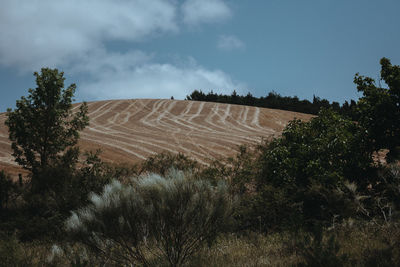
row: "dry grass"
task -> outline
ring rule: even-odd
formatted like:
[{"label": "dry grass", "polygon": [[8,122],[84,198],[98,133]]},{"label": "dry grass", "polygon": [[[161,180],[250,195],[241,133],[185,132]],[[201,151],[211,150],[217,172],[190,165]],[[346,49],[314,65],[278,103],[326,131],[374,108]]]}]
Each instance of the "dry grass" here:
[{"label": "dry grass", "polygon": [[193,266],[276,266],[289,266],[298,262],[299,258],[294,251],[289,248],[288,244],[290,240],[287,236],[279,234],[265,236],[258,234],[252,233],[248,235],[239,237],[235,235],[227,235],[222,237],[210,248],[204,248],[192,262]]},{"label": "dry grass", "polygon": [[[219,237],[211,247],[204,247],[190,262],[187,266],[203,266],[207,267],[218,266],[294,266],[303,261],[298,243],[303,240],[294,240],[292,235],[281,233],[266,235],[250,233],[245,235],[239,236],[232,234],[226,234]],[[398,241],[399,235],[399,228],[383,229],[365,225],[361,227],[349,227],[338,229],[334,232],[325,232],[325,234],[335,234],[340,245],[338,256],[345,254],[349,257],[345,266],[389,266],[398,266],[396,259],[400,259],[398,248],[387,254],[389,246],[387,240]],[[80,244],[64,247],[64,253],[57,254],[57,249],[52,248],[52,244],[48,243],[14,244],[8,252],[4,250],[4,241],[0,241],[0,257],[2,264],[7,263],[4,258],[8,256],[9,262],[14,256],[14,266],[115,266],[110,262],[97,258],[97,255],[86,251]],[[165,264],[158,262],[154,266],[166,266]]]}]

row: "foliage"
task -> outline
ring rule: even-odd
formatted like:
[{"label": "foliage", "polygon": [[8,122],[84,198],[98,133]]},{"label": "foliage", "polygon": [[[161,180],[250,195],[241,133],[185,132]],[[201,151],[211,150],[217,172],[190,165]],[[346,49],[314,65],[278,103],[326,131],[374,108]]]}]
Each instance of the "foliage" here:
[{"label": "foliage", "polygon": [[398,221],[400,218],[400,164],[392,164],[385,167],[382,173],[379,174],[380,179],[380,183],[375,186],[375,192],[379,193],[379,197],[386,200],[388,209],[386,211],[387,216],[383,216],[385,221]]},{"label": "foliage", "polygon": [[73,238],[80,241],[118,263],[140,263],[148,266],[151,260],[148,255],[153,254],[159,259],[164,259],[172,266],[179,266],[183,264],[206,243],[212,243],[230,216],[232,208],[232,204],[226,185],[222,183],[215,187],[202,180],[194,180],[180,172],[172,171],[164,178],[154,174],[134,180],[128,185],[123,185],[115,181],[105,187],[102,195],[92,194],[91,199],[91,204],[73,213],[67,222],[67,229]]},{"label": "foliage", "polygon": [[380,62],[381,66],[381,79],[388,85],[388,89],[377,86],[372,78],[361,76],[357,73],[353,81],[357,84],[358,91],[363,93],[363,97],[359,99],[358,104],[359,122],[367,131],[374,149],[377,150],[385,148],[390,150],[388,156],[389,161],[396,157],[399,152],[397,148],[400,144],[400,66],[391,64],[390,60],[386,58],[382,58]]},{"label": "foliage", "polygon": [[25,202],[21,208],[23,211],[23,217],[30,222],[23,222],[17,227],[21,230],[19,234],[22,241],[48,237],[55,239],[63,239],[63,224],[70,214],[70,211],[88,203],[88,196],[90,192],[100,193],[105,185],[109,183],[114,174],[114,170],[101,161],[99,157],[99,151],[95,153],[91,152],[85,154],[85,159],[79,160],[80,153],[78,148],[74,148],[66,151],[66,153],[50,165],[40,173],[40,180],[45,182],[41,183],[40,193],[34,192],[25,192],[24,198]]},{"label": "foliage", "polygon": [[389,165],[382,167],[379,171],[377,175],[378,178],[376,184],[372,185],[364,197],[359,200],[359,210],[368,220],[381,227],[389,224],[393,222],[399,221],[400,217],[400,166],[397,164],[389,164]]},{"label": "foliage", "polygon": [[16,186],[14,182],[11,179],[9,175],[4,172],[4,170],[1,170],[0,173],[0,212],[1,212],[3,208],[7,208],[10,199],[12,195],[16,190]]},{"label": "foliage", "polygon": [[322,110],[319,115],[308,122],[303,122],[299,120],[291,121],[284,130],[281,138],[278,138],[265,146],[265,152],[262,159],[263,163],[261,182],[266,179],[276,186],[303,187],[311,184],[312,181],[319,182],[331,186],[335,186],[342,183],[347,179],[367,186],[368,182],[364,180],[366,172],[372,164],[371,153],[368,149],[368,145],[362,132],[358,125],[334,112],[330,110]]},{"label": "foliage", "polygon": [[368,149],[364,136],[358,125],[330,110],[322,110],[319,115],[308,122],[297,120],[291,121],[283,131],[282,136],[261,147],[262,153],[259,159],[261,168],[258,177],[258,193],[253,199],[251,205],[254,213],[253,217],[259,216],[264,225],[264,229],[278,225],[296,225],[295,228],[302,224],[311,225],[318,223],[330,223],[338,216],[349,216],[353,211],[353,196],[346,186],[348,182],[354,182],[364,191],[372,180],[367,178],[372,176],[372,164],[371,153]]},{"label": "foliage", "polygon": [[229,182],[232,193],[240,195],[244,194],[247,190],[253,186],[254,178],[257,172],[257,159],[259,155],[259,150],[253,146],[242,145],[238,147],[239,152],[235,156],[224,159],[220,159],[214,160],[210,165],[200,169],[195,172],[196,175],[210,181],[214,184],[221,180],[224,180]]},{"label": "foliage", "polygon": [[141,165],[140,168],[140,173],[154,173],[159,174],[163,176],[166,175],[171,168],[180,170],[185,171],[194,171],[199,170],[200,166],[198,162],[194,160],[189,158],[181,153],[176,154],[165,152],[148,157]]},{"label": "foliage", "polygon": [[250,92],[246,95],[238,95],[235,90],[231,95],[216,94],[212,91],[206,94],[201,91],[196,90],[186,97],[187,100],[213,102],[244,105],[286,110],[311,114],[317,115],[321,108],[331,108],[341,114],[356,119],[356,114],[355,110],[356,106],[356,102],[353,100],[344,102],[342,106],[337,102],[330,103],[328,100],[314,96],[312,103],[308,100],[301,100],[296,96],[292,97],[288,96],[283,96],[273,91],[264,97],[254,97]]},{"label": "foliage", "polygon": [[99,155],[101,151],[93,152],[89,152],[85,153],[85,159],[82,163],[79,160],[80,153],[78,148],[74,148],[66,151],[66,152],[58,161],[54,162],[40,173],[42,181],[45,181],[44,185],[47,187],[42,187],[41,192],[46,194],[52,199],[51,203],[56,203],[59,211],[67,212],[78,207],[80,205],[87,203],[87,196],[92,192],[98,193],[102,191],[103,186],[109,182],[113,174],[113,170],[100,160]]},{"label": "foliage", "polygon": [[71,84],[67,89],[64,89],[64,81],[63,72],[60,72],[56,69],[42,68],[41,73],[35,72],[37,89],[29,89],[29,93],[28,97],[22,97],[17,101],[15,110],[8,109],[6,124],[9,129],[9,137],[12,142],[13,155],[17,163],[26,169],[32,172],[32,183],[33,189],[44,182],[39,181],[39,172],[47,168],[51,161],[55,159],[69,147],[73,146],[77,143],[79,136],[79,131],[88,125],[87,106],[84,102],[80,107],[79,111],[73,114],[72,107],[72,98],[76,88],[75,84]]}]

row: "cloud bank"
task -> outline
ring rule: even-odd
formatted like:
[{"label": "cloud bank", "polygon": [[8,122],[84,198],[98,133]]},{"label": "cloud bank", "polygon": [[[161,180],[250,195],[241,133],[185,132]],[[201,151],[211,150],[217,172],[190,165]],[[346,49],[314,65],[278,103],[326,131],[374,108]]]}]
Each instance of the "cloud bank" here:
[{"label": "cloud bank", "polygon": [[80,84],[79,98],[87,98],[95,100],[106,99],[141,98],[169,98],[172,96],[177,99],[183,99],[195,89],[212,90],[218,89],[220,93],[229,93],[236,88],[240,91],[245,85],[232,79],[229,75],[220,70],[209,70],[201,66],[193,59],[186,60],[179,64],[161,63],[156,62],[153,55],[146,54],[141,51],[133,51],[126,53],[107,53],[104,51],[98,51],[82,61],[81,65],[75,65],[71,67],[71,73],[84,73],[86,76],[86,80]]},{"label": "cloud bank", "polygon": [[78,94],[85,98],[96,99],[121,98],[149,98],[170,97],[183,98],[194,89],[212,89],[231,90],[240,86],[227,74],[220,70],[209,70],[197,64],[187,64],[159,63],[155,55],[133,49],[125,52],[107,50],[105,43],[112,41],[125,41],[133,46],[138,42],[143,42],[173,34],[180,34],[184,25],[197,25],[225,20],[233,13],[223,0],[187,0],[181,3],[175,0],[57,0],[2,0],[0,4],[0,30],[2,37],[0,44],[0,65],[15,68],[22,72],[32,72],[44,66],[62,68],[66,73],[83,77],[78,85]]},{"label": "cloud bank", "polygon": [[32,70],[44,65],[51,66],[62,65],[78,59],[93,50],[102,47],[105,41],[118,40],[134,42],[156,34],[178,31],[178,26],[176,22],[176,8],[173,2],[164,0],[119,0],[115,1],[97,0],[87,0],[83,1],[77,0],[60,1],[44,0],[37,1],[29,0],[2,0],[0,8],[0,31],[3,35],[0,44],[0,64],[17,66],[23,69]]},{"label": "cloud bank", "polygon": [[176,99],[183,99],[195,89],[212,90],[218,89],[218,93],[223,93],[230,94],[234,88],[242,86],[240,84],[234,83],[230,77],[222,71],[216,70],[210,71],[199,66],[194,68],[182,68],[169,64],[159,64],[155,63],[138,66],[132,69],[127,68],[127,70],[113,73],[112,71],[104,75],[93,81],[90,81],[81,85],[83,96],[92,99],[121,99],[134,97],[137,98],[168,98],[172,96]]}]

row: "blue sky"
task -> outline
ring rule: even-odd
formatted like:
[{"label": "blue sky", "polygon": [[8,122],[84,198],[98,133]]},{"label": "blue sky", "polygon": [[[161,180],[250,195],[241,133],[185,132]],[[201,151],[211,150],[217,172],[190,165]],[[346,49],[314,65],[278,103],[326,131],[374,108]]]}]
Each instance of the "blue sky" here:
[{"label": "blue sky", "polygon": [[0,73],[1,85],[0,112],[15,105],[15,101],[27,93],[27,89],[35,87],[33,72],[43,67],[56,67],[65,72],[67,86],[74,81],[77,85],[76,101],[129,98],[169,98],[182,99],[195,89],[210,90],[220,93],[231,93],[234,89],[243,94],[249,92],[257,96],[262,96],[273,90],[283,95],[296,95],[302,98],[312,99],[313,95],[339,102],[360,97],[352,81],[356,72],[379,80],[379,58],[389,57],[393,64],[400,65],[400,32],[398,16],[400,1],[392,0],[193,0],[0,0]]}]

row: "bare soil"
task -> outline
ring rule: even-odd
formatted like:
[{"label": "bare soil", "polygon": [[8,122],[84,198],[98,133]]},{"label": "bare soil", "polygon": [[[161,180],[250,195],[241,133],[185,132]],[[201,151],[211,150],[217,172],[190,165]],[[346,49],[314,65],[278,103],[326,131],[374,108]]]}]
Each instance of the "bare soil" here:
[{"label": "bare soil", "polygon": [[[175,153],[182,153],[204,164],[208,164],[212,160],[235,155],[239,145],[260,143],[262,139],[268,139],[279,135],[288,122],[294,119],[309,120],[312,115],[280,110],[218,103],[177,100],[155,99],[135,99],[133,100],[116,100],[92,102],[88,103],[89,110],[90,124],[81,134],[79,145],[83,150],[102,150],[101,156],[103,160],[116,163],[136,163],[152,155],[165,151]],[[5,113],[0,113],[0,169],[4,169],[14,175],[21,173],[21,169],[13,160],[7,128],[4,124],[6,118]],[[78,108],[80,104],[75,104],[74,109]]]}]

